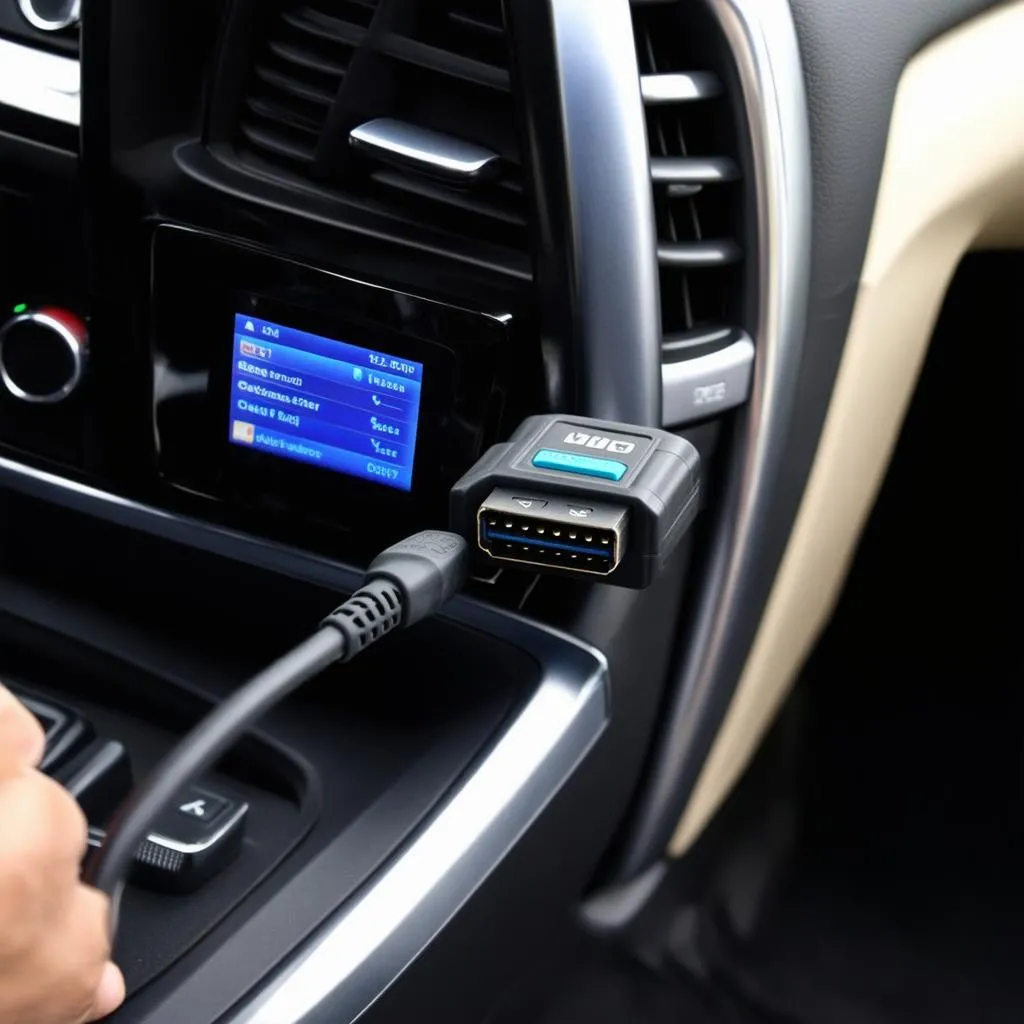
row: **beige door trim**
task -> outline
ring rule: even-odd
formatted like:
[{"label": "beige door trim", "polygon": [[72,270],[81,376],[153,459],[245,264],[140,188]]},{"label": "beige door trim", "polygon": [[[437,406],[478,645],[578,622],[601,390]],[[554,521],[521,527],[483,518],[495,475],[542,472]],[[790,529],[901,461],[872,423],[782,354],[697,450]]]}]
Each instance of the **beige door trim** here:
[{"label": "beige door trim", "polygon": [[971,249],[1024,245],[1024,0],[1017,0],[960,26],[928,46],[907,65],[897,91],[874,220],[850,328],[820,442],[804,496],[755,641],[725,719],[668,850],[675,857],[685,852],[708,823],[747,765],[833,609],[861,533],[887,469],[950,280],[964,253]]}]

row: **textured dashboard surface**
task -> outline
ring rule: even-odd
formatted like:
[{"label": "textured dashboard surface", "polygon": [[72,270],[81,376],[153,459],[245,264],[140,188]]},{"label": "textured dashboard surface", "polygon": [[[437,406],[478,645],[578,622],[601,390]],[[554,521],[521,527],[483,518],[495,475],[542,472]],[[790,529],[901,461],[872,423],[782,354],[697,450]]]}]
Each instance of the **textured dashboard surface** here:
[{"label": "textured dashboard surface", "polygon": [[855,5],[842,0],[791,0],[804,66],[809,106],[814,185],[812,270],[807,334],[787,455],[788,502],[780,500],[774,522],[778,547],[765,561],[769,583],[789,531],[817,443],[849,324],[872,220],[896,88],[907,61],[935,36],[997,4],[996,0],[859,0]]}]

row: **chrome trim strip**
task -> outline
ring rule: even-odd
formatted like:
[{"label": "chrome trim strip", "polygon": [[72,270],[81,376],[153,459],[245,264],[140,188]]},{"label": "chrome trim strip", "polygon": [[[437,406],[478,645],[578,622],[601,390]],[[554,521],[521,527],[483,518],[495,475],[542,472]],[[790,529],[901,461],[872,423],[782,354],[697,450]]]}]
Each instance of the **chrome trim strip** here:
[{"label": "chrome trim strip", "polygon": [[[224,1018],[224,1007],[201,1017],[239,1024],[296,1024],[314,1020],[351,1021],[370,1005],[426,947],[503,858],[566,781],[603,732],[609,716],[607,662],[599,651],[564,633],[461,596],[447,606],[444,616],[520,647],[536,659],[544,671],[538,688],[460,785],[388,865],[366,884],[358,898],[337,912],[297,955],[286,962],[255,997]],[[135,529],[244,562],[345,591],[355,588],[360,575],[341,563],[184,518],[0,456],[0,485]],[[150,1012],[148,1024],[180,1024],[181,1019],[199,1019],[196,998],[219,999],[211,980],[223,975],[220,953],[230,962],[239,946],[215,951],[198,970],[187,993],[178,991],[192,1016],[184,1016],[176,995]],[[266,941],[261,909],[236,934],[241,945]],[[287,885],[271,900],[289,900]]]},{"label": "chrome trim strip", "polygon": [[662,368],[664,395],[664,420],[667,427],[678,426],[716,414],[742,404],[749,398],[751,376],[755,360],[755,348],[750,338],[743,338],[725,347],[702,356],[665,363]]},{"label": "chrome trim strip", "polygon": [[726,265],[739,261],[742,256],[742,251],[737,244],[730,239],[713,239],[693,242],[676,243],[658,241],[657,246],[657,258],[660,265],[687,269],[717,267]]},{"label": "chrome trim strip", "polygon": [[619,868],[623,877],[637,873],[663,854],[721,723],[718,701],[734,691],[740,673],[729,668],[726,652],[748,651],[754,637],[746,628],[750,615],[746,594],[782,461],[804,341],[810,267],[812,182],[807,104],[800,52],[789,0],[704,0],[726,37],[738,70],[750,134],[757,209],[757,248],[758,300],[755,336],[757,350],[751,399],[740,415],[743,440],[729,480],[730,512],[722,516],[712,543],[714,555],[684,656],[643,801],[634,820],[631,841]]},{"label": "chrome trim strip", "polygon": [[355,149],[377,160],[454,184],[469,185],[495,179],[499,174],[501,162],[499,155],[493,151],[468,141],[392,118],[377,118],[351,129],[348,142]]},{"label": "chrome trim strip", "polygon": [[50,32],[57,32],[75,25],[80,21],[81,11],[81,0],[63,0],[64,13],[56,18],[48,18],[38,13],[32,0],[18,0],[18,5],[22,15],[31,25],[41,31]]},{"label": "chrome trim strip", "polygon": [[[81,337],[60,319],[37,309],[15,316],[0,327],[0,379],[10,394],[23,402],[37,404],[54,404],[63,401],[77,388],[84,374],[87,355],[87,340]],[[19,323],[32,323],[52,331],[63,341],[71,355],[72,363],[72,375],[59,389],[46,394],[35,394],[24,390],[10,375],[4,359],[4,346],[9,331]]]},{"label": "chrome trim strip", "polygon": [[648,74],[640,77],[641,98],[646,105],[655,105],[691,102],[712,98],[720,94],[722,90],[721,82],[715,74],[707,72]]},{"label": "chrome trim strip", "polygon": [[[206,839],[196,843],[184,843],[158,832],[151,832],[146,837],[148,842],[165,849],[186,855],[192,855],[205,852],[217,843],[234,828],[243,817],[248,813],[249,805],[243,802],[218,831]],[[94,849],[101,849],[106,841],[106,829],[90,825],[88,832],[88,845]]]},{"label": "chrome trim strip", "polygon": [[0,104],[75,126],[80,124],[81,94],[80,64],[77,60],[40,50],[4,39],[0,39]]},{"label": "chrome trim strip", "polygon": [[730,158],[674,157],[651,157],[650,164],[652,181],[656,184],[676,184],[697,185],[714,184],[736,180],[740,177],[739,166]]},{"label": "chrome trim strip", "polygon": [[247,803],[243,802],[222,826],[215,833],[204,840],[193,843],[184,843],[158,832],[151,833],[147,836],[148,841],[165,849],[186,855],[192,855],[202,853],[214,846],[224,838],[239,822],[248,813],[249,807]]},{"label": "chrome trim strip", "polygon": [[654,216],[646,136],[630,10],[626,0],[553,0],[549,4],[556,57],[566,165],[569,176],[569,213],[573,227],[574,308],[577,313],[577,340],[581,363],[581,390],[587,415],[653,426],[661,426],[660,321]]},{"label": "chrome trim strip", "polygon": [[432,821],[351,907],[346,908],[246,1006],[227,1019],[233,1024],[290,1024],[327,1019],[344,1023],[355,1019],[412,963],[489,874],[559,788],[602,731],[607,717],[603,658],[588,680],[574,681],[550,673],[495,746]]}]

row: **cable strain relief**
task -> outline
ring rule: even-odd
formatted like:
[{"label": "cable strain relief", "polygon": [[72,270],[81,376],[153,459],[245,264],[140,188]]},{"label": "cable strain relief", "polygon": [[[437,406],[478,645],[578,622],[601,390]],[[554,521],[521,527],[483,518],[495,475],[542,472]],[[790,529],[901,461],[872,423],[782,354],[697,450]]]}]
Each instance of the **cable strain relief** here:
[{"label": "cable strain relief", "polygon": [[402,621],[403,609],[402,592],[396,584],[387,579],[379,578],[368,582],[323,620],[320,626],[333,628],[341,633],[345,641],[343,654],[339,661],[349,661],[372,643],[398,627]]}]

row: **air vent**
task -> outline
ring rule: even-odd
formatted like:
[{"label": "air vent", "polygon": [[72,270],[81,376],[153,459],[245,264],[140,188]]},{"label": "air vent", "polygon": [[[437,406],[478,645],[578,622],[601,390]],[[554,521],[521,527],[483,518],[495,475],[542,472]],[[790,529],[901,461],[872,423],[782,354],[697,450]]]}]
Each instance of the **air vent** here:
[{"label": "air vent", "polygon": [[269,162],[303,174],[313,170],[318,148],[352,59],[364,39],[376,7],[375,0],[322,0],[318,3],[287,3],[271,17],[265,44],[258,49],[240,120],[239,148]]},{"label": "air vent", "polygon": [[651,175],[658,242],[666,423],[677,424],[707,416],[746,400],[753,354],[753,345],[742,330],[744,275],[747,265],[743,219],[744,199],[737,117],[726,88],[723,61],[727,59],[704,5],[695,0],[635,1],[633,23],[649,144]]},{"label": "air vent", "polygon": [[234,149],[243,162],[288,182],[308,182],[342,200],[406,224],[460,242],[505,248],[525,257],[529,249],[523,178],[511,82],[508,43],[501,0],[284,0],[266,22],[265,39],[256,46],[234,134]]}]

